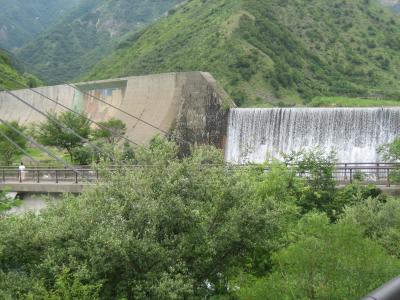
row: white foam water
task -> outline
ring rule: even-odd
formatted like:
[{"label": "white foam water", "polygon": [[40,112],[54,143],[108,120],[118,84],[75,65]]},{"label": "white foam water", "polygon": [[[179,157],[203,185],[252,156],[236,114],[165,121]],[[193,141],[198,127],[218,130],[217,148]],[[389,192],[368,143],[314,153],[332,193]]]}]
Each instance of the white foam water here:
[{"label": "white foam water", "polygon": [[228,122],[228,140],[226,150],[226,160],[235,163],[260,163],[271,157],[279,158],[281,153],[285,153],[318,147],[324,151],[335,151],[339,162],[378,162],[379,158],[376,150],[378,146],[393,141],[395,137],[400,136],[400,108],[275,108],[271,109],[231,109]]}]

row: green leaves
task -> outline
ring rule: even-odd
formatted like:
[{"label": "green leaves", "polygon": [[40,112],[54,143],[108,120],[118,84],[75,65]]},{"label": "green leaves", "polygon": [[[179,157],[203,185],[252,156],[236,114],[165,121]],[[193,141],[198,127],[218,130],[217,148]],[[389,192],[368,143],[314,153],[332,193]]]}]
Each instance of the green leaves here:
[{"label": "green leaves", "polygon": [[[238,297],[244,299],[357,299],[387,281],[398,272],[400,260],[389,255],[397,255],[400,206],[397,201],[385,199],[376,189],[355,185],[330,195],[330,160],[315,153],[303,153],[304,160],[298,160],[302,170],[311,174],[306,180],[298,176],[299,169],[276,162],[266,166],[235,166],[225,164],[221,151],[210,147],[194,148],[191,156],[179,158],[175,144],[156,137],[148,148],[135,149],[135,160],[138,166],[113,170],[101,169],[104,179],[101,184],[76,197],[69,195],[38,215],[30,214],[14,217],[0,218],[0,296],[27,299],[33,295],[46,299],[185,299]],[[299,200],[307,200],[315,206],[303,215]],[[332,207],[339,208],[334,220],[316,209],[330,213]],[[317,195],[329,195],[331,201],[326,205],[319,205],[322,198]],[[324,168],[319,173],[317,166],[319,161]]]},{"label": "green leaves", "polygon": [[240,299],[294,299],[359,299],[363,296],[397,275],[400,261],[386,254],[383,248],[375,242],[363,237],[362,232],[357,226],[346,224],[338,224],[330,225],[327,217],[323,215],[309,214],[304,217],[294,231],[294,242],[288,247],[280,251],[274,256],[275,270],[272,274],[249,285],[239,292]]},{"label": "green leaves", "polygon": [[[23,152],[13,144],[7,140],[7,139],[0,135],[0,162],[6,165],[11,165],[15,159],[19,157]],[[27,140],[7,126],[5,125],[0,125],[0,131],[18,145],[21,149],[26,149],[27,145]],[[24,131],[24,128],[15,121],[8,123],[13,127],[20,131]]]}]

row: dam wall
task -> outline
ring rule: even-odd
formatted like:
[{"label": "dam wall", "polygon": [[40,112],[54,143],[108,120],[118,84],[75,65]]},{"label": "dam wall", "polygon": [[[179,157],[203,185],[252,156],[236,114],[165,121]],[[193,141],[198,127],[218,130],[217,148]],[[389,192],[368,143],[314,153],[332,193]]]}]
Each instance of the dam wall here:
[{"label": "dam wall", "polygon": [[[233,103],[225,92],[219,87],[214,79],[209,73],[201,72],[184,72],[130,77],[98,81],[78,83],[74,84],[76,88],[66,85],[61,85],[36,88],[37,91],[51,98],[76,111],[86,113],[88,117],[96,121],[104,121],[114,118],[120,119],[127,124],[127,135],[136,143],[146,145],[155,135],[167,132],[175,136],[182,147],[189,148],[182,140],[188,141],[192,144],[211,144],[223,149],[226,132],[226,121],[228,109]],[[5,92],[0,92],[0,117],[8,121],[17,120],[22,124],[26,125],[33,123],[43,122],[45,118],[37,112]],[[59,112],[66,110],[28,89],[12,91],[18,96],[43,112]],[[99,98],[153,125],[153,127],[137,119],[131,117],[93,98]]]},{"label": "dam wall", "polygon": [[229,114],[228,125],[228,140],[226,148],[226,160],[235,163],[261,163],[270,158],[280,158],[282,153],[288,153],[317,147],[326,152],[335,151],[339,162],[379,162],[379,157],[376,149],[381,145],[393,141],[400,133],[400,108],[276,108],[272,109],[232,109]]}]

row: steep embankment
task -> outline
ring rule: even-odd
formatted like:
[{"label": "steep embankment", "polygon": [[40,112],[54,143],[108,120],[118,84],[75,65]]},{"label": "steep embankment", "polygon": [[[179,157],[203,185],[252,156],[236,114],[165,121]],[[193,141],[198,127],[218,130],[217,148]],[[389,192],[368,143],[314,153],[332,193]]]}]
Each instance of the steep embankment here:
[{"label": "steep embankment", "polygon": [[0,46],[10,50],[24,45],[40,32],[44,30],[57,19],[61,15],[78,3],[80,0],[27,0],[0,0]]},{"label": "steep embankment", "polygon": [[81,4],[74,9],[57,23],[44,32],[36,39],[17,52],[18,56],[31,64],[31,70],[48,84],[58,83],[78,77],[89,70],[95,63],[111,52],[118,43],[121,37],[128,32],[135,32],[157,18],[182,0],[82,0]]},{"label": "steep embankment", "polygon": [[[0,49],[0,90],[5,89],[16,89],[24,87],[12,80],[20,82],[31,87],[36,86],[40,84],[39,80],[35,77],[29,74],[21,75],[12,65],[10,56],[4,51]],[[7,79],[4,74],[9,77],[13,79],[13,80]]]},{"label": "steep embankment", "polygon": [[267,102],[277,103],[283,101],[289,104],[320,95],[378,96],[400,98],[399,90],[400,58],[400,30],[399,19],[375,1],[353,0],[284,0],[192,0],[169,16],[160,20],[155,24],[132,36],[122,43],[114,54],[97,65],[85,78],[92,79],[170,71],[203,70],[211,72],[231,94],[239,105],[263,105]]}]

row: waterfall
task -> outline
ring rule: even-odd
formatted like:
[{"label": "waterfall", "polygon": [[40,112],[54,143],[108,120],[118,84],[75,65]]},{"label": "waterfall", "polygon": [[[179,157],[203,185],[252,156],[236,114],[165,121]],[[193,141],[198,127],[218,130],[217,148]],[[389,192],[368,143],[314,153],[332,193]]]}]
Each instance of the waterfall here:
[{"label": "waterfall", "polygon": [[275,108],[271,109],[231,109],[228,122],[228,140],[226,150],[226,160],[235,163],[253,162],[258,163],[264,162],[269,156],[279,158],[281,153],[287,153],[317,147],[325,151],[335,151],[339,162],[375,162],[379,161],[376,149],[380,145],[393,141],[396,136],[400,136],[400,108]]}]

